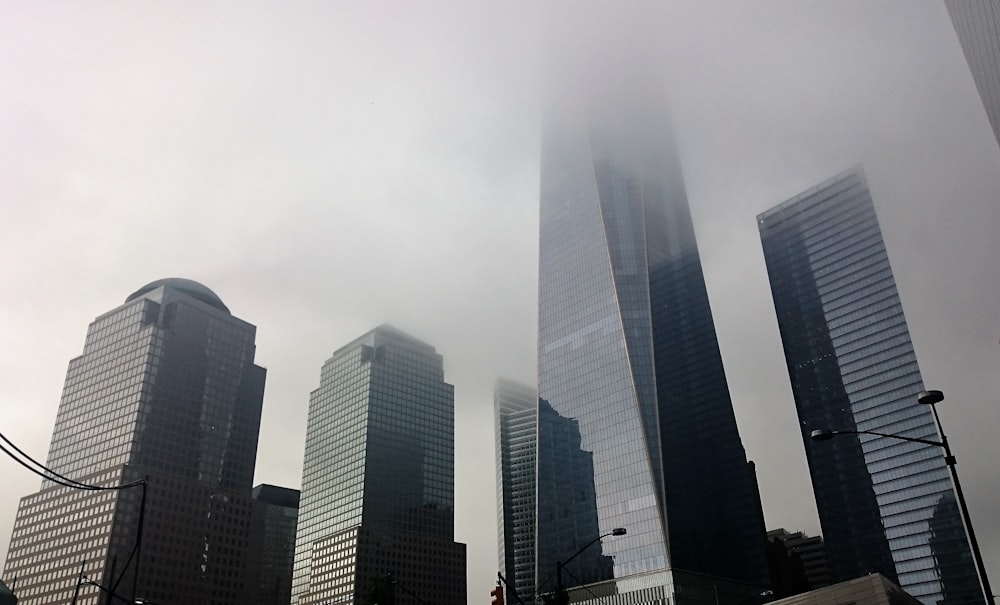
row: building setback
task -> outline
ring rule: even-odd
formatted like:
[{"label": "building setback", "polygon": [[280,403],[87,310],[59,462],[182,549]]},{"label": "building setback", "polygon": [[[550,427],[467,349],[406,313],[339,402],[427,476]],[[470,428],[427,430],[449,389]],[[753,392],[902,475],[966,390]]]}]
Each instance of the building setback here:
[{"label": "building setback", "polygon": [[[498,543],[498,563],[500,571],[525,602],[529,602],[534,591],[535,505],[535,479],[538,403],[537,390],[501,377],[495,385],[494,398],[497,483]],[[516,604],[517,598],[508,589],[507,602]]]},{"label": "building setback", "polygon": [[444,381],[443,358],[429,345],[385,324],[335,351],[322,367],[320,385],[310,396],[293,578],[293,604],[316,605],[323,603],[373,603],[463,605],[466,601],[465,545],[454,541],[454,387]]},{"label": "building setback", "polygon": [[[782,551],[790,555],[794,555],[801,567],[805,582],[806,590],[813,590],[827,586],[831,584],[824,542],[821,536],[809,536],[800,531],[792,532],[782,528],[768,531],[767,535],[769,543],[773,546],[779,547]],[[772,571],[772,581],[776,581],[774,573]]]},{"label": "building setback", "polygon": [[997,142],[1000,144],[1000,0],[944,0],[981,98]]},{"label": "building setback", "polygon": [[757,216],[772,293],[833,581],[840,582],[878,571],[927,605],[955,602],[979,603],[983,602],[967,537],[954,502],[954,488],[939,447],[867,435],[843,435],[824,443],[809,439],[813,429],[873,431],[925,439],[939,440],[931,410],[915,401],[923,385],[871,196],[862,167],[854,167]]},{"label": "building setback", "polygon": [[290,601],[295,538],[300,491],[261,483],[252,490],[252,503],[250,545],[248,552],[248,592],[243,602],[254,605],[287,605]]},{"label": "building setback", "polygon": [[[149,477],[141,552],[134,556],[142,490],[80,491],[44,481],[39,492],[21,499],[4,570],[5,577],[15,578],[21,605],[71,603],[81,569],[89,580],[109,587],[120,581],[116,597],[140,597],[161,605],[240,604],[247,583],[245,554],[249,545],[250,500],[266,370],[254,364],[255,326],[233,316],[216,294],[197,282],[177,278],[154,281],[129,296],[124,304],[98,317],[89,327],[82,355],[70,361],[46,465],[67,478],[102,486],[116,486]],[[96,586],[83,584],[76,603],[94,605],[105,598]]]},{"label": "building setback", "polygon": [[[608,581],[606,587],[579,596],[646,589],[658,591],[634,598],[672,598],[669,570],[680,570],[756,584],[733,589],[736,601],[760,592],[767,581],[765,529],[757,490],[739,435],[716,336],[679,163],[659,87],[639,79],[626,60],[603,57],[578,80],[566,69],[567,80],[556,85],[545,120],[541,152],[538,389],[552,413],[539,415],[536,577],[540,590],[552,590],[555,567],[595,537],[622,526],[629,534],[595,544],[563,569],[568,586]],[[561,461],[582,460],[576,452],[585,452],[593,469],[587,477],[565,472]],[[578,437],[570,439],[569,422]],[[716,598],[711,587],[704,599]]]}]

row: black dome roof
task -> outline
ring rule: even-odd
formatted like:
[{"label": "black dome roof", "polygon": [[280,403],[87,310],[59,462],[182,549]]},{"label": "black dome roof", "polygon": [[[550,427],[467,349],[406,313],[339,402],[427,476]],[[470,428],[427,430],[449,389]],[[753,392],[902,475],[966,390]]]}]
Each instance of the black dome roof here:
[{"label": "black dome roof", "polygon": [[178,290],[192,297],[213,307],[228,313],[230,312],[228,308],[216,294],[212,290],[200,283],[192,280],[181,278],[166,278],[151,282],[128,296],[125,302],[129,302],[141,297],[151,291],[163,286],[167,286]]}]

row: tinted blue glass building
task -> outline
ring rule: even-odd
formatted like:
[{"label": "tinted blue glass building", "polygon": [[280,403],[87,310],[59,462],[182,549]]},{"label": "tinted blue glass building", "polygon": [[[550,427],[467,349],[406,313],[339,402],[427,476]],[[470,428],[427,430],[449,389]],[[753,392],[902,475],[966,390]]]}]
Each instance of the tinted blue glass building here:
[{"label": "tinted blue glass building", "polygon": [[[668,581],[660,571],[679,569],[752,582],[766,582],[765,531],[756,486],[738,433],[712,319],[682,177],[659,89],[620,77],[629,70],[608,70],[599,92],[558,98],[546,120],[541,153],[538,396],[547,403],[539,413],[537,545],[537,576],[541,590],[551,590],[555,566],[596,536],[624,526],[629,535],[604,540],[573,560],[564,579],[572,585],[615,579],[610,592],[638,589],[660,590]],[[584,455],[593,474],[582,476]],[[648,578],[630,585],[625,578]],[[642,598],[666,598],[660,592]]]},{"label": "tinted blue glass building", "polygon": [[811,430],[825,428],[872,431],[939,440],[931,410],[915,401],[923,385],[864,172],[857,166],[757,216],[777,317],[833,579],[842,582],[877,570],[926,604],[983,602],[968,541],[955,504],[952,482],[939,447],[866,435],[843,435],[829,442],[810,441]]}]

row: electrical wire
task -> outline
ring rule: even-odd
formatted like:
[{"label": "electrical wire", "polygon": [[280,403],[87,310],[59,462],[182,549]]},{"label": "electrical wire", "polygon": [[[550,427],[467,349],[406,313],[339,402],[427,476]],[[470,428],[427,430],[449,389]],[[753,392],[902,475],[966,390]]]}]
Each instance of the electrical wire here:
[{"label": "electrical wire", "polygon": [[[84,488],[88,485],[68,478],[46,467],[40,463],[18,447],[0,432],[0,438],[19,454],[37,467],[66,482],[76,484],[83,488]],[[13,457],[10,453],[5,450],[4,451]],[[15,460],[20,461],[16,457]]]},{"label": "electrical wire", "polygon": [[577,587],[582,588],[588,592],[592,596],[596,599],[601,598],[593,592],[587,585],[583,583],[573,574],[569,570],[564,567],[563,570],[565,572],[580,585]]},{"label": "electrical wire", "polygon": [[[142,499],[140,508],[139,527],[136,541],[126,563],[111,590],[110,594],[117,597],[116,591],[130,565],[137,557],[141,543],[142,529],[142,522],[144,514],[148,481],[147,478],[115,486],[103,486],[88,484],[68,478],[43,465],[19,448],[4,435],[0,432],[0,439],[37,468],[33,467],[9,450],[4,445],[0,444],[0,451],[6,454],[23,467],[49,481],[73,489],[89,491],[99,491],[120,490],[142,486]],[[138,569],[134,578],[138,579]],[[133,594],[135,591],[135,586],[133,586]]]},{"label": "electrical wire", "polygon": [[82,484],[78,484],[74,482],[67,482],[54,477],[40,471],[32,467],[15,455],[4,446],[0,444],[0,451],[4,452],[16,462],[20,464],[33,473],[40,476],[45,479],[61,485],[75,489],[86,490],[93,490],[94,488]]},{"label": "electrical wire", "polygon": [[391,574],[387,574],[391,583],[394,585],[399,586],[405,592],[416,600],[423,605],[429,605],[427,602],[414,593],[407,587],[397,579],[392,577]]},{"label": "electrical wire", "polygon": [[7,444],[14,450],[41,470],[32,467],[1,444],[0,450],[30,471],[45,479],[61,485],[75,489],[96,491],[119,490],[138,486],[146,483],[145,479],[139,480],[116,486],[100,486],[85,483],[68,478],[43,465],[19,448],[4,435],[0,432],[0,439]]}]

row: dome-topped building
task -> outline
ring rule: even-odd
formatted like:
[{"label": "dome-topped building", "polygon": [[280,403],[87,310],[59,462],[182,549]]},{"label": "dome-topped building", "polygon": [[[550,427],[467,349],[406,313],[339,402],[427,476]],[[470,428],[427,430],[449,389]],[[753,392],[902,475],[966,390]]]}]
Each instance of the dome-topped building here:
[{"label": "dome-topped building", "polygon": [[[97,316],[88,327],[82,353],[70,360],[45,465],[57,474],[104,488],[97,491],[72,490],[46,479],[37,491],[21,500],[1,576],[17,579],[18,605],[66,605],[73,601],[92,604],[102,599],[99,586],[80,584],[79,577],[110,578],[151,602],[193,605],[237,605],[258,601],[257,562],[263,561],[262,547],[252,539],[257,529],[252,489],[267,370],[255,363],[256,326],[234,315],[211,289],[190,279],[171,278],[154,281],[133,292],[123,303]],[[122,554],[139,547],[140,535],[143,550],[156,556],[155,564],[139,563],[138,555],[122,567]],[[110,489],[146,479],[148,495],[136,489]],[[194,546],[199,565],[190,564]],[[290,593],[290,580],[285,580],[285,596]],[[0,605],[7,605],[0,586]]]},{"label": "dome-topped building", "polygon": [[225,312],[230,313],[228,307],[222,302],[221,298],[210,289],[199,282],[183,278],[166,278],[151,282],[136,291],[126,298],[126,302],[130,302],[162,286],[167,286],[180,291],[200,301]]}]

